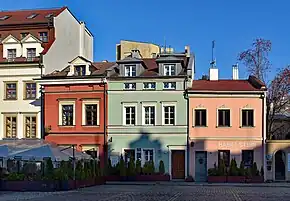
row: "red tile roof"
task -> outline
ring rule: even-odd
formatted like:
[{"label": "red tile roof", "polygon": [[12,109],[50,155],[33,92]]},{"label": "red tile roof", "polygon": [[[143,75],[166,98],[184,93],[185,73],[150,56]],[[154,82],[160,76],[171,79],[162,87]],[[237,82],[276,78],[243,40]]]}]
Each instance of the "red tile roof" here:
[{"label": "red tile roof", "polygon": [[[250,76],[248,80],[219,80],[215,81],[209,80],[193,80],[192,83],[192,87],[188,89],[190,90],[188,91],[258,91],[265,90],[265,88],[261,88],[264,86],[262,82],[256,78],[252,76]],[[256,85],[258,84],[262,84],[260,86]],[[255,82],[257,83],[252,83]]]},{"label": "red tile roof", "polygon": [[[21,24],[40,23],[44,23],[48,22],[49,18],[45,17],[51,14],[56,17],[58,15],[64,10],[67,8],[65,7],[61,7],[63,8],[49,9],[29,10],[24,10],[8,11],[4,11],[0,12],[0,18],[5,17],[3,16],[8,16],[10,17],[4,20],[0,20],[0,25],[6,25]],[[31,15],[33,14],[37,14],[35,17],[30,19],[26,17],[32,16]]]}]

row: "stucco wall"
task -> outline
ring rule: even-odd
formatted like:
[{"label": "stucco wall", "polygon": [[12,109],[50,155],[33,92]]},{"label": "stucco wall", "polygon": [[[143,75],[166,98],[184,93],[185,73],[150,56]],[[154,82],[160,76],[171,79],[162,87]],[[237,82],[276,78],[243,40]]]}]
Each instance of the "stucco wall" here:
[{"label": "stucco wall", "polygon": [[[32,113],[37,115],[37,137],[39,138],[41,137],[40,132],[40,102],[39,98],[40,96],[39,89],[39,85],[37,85],[37,100],[24,100],[24,81],[32,81],[36,78],[40,78],[40,69],[38,68],[38,64],[31,65],[27,64],[20,66],[16,67],[16,65],[10,64],[9,67],[0,66],[0,89],[2,93],[0,95],[0,109],[1,113],[0,118],[0,138],[4,138],[4,125],[5,127],[4,118],[4,113],[13,113],[17,114],[17,138],[25,138],[24,131],[24,116]],[[5,81],[17,81],[17,100],[4,100],[5,96]]]}]

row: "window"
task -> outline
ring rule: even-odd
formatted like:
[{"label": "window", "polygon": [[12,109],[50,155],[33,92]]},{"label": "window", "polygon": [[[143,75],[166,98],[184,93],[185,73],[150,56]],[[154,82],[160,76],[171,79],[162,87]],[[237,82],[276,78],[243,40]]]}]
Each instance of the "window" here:
[{"label": "window", "polygon": [[62,105],[62,124],[60,125],[67,126],[73,126],[74,124],[74,105],[70,104],[72,105]]},{"label": "window", "polygon": [[221,109],[219,110],[218,111],[218,126],[221,127],[230,127],[230,110],[228,109]]},{"label": "window", "polygon": [[164,76],[172,76],[176,74],[176,66],[173,64],[165,64],[164,67]]},{"label": "window", "polygon": [[36,127],[36,118],[38,117],[34,116],[25,116],[25,137],[28,138],[36,138],[36,132],[37,134]]},{"label": "window", "polygon": [[46,14],[45,18],[50,18],[54,15],[51,13],[47,15]]},{"label": "window", "polygon": [[145,90],[156,89],[156,83],[154,82],[145,82],[144,84],[143,82],[143,87]]},{"label": "window", "polygon": [[155,106],[144,106],[144,124],[147,125],[155,125]]},{"label": "window", "polygon": [[142,149],[141,148],[137,148],[137,155],[136,153],[137,160],[142,161]]},{"label": "window", "polygon": [[36,83],[25,83],[25,99],[35,99],[36,97]]},{"label": "window", "polygon": [[16,57],[16,49],[7,49],[7,55],[8,61],[14,61],[14,60]]},{"label": "window", "polygon": [[30,15],[26,18],[28,19],[32,19],[35,18],[38,14],[34,13]]},{"label": "window", "polygon": [[82,76],[86,75],[86,66],[76,66],[75,69],[75,74],[78,76]]},{"label": "window", "polygon": [[125,83],[124,85],[124,89],[129,90],[136,90],[136,83]]},{"label": "window", "polygon": [[163,88],[166,89],[176,89],[176,83],[174,82],[164,82],[163,85],[164,85]]},{"label": "window", "polygon": [[164,118],[164,125],[174,125],[175,123],[175,106],[171,105],[169,106],[163,106]]},{"label": "window", "polygon": [[143,152],[144,162],[154,161],[154,153],[153,149],[143,149]]},{"label": "window", "polygon": [[195,112],[195,126],[198,126],[203,127],[207,126],[207,116],[206,109],[196,109]]},{"label": "window", "polygon": [[33,60],[34,57],[35,59],[36,55],[36,48],[27,48],[27,60],[31,60],[29,61]]},{"label": "window", "polygon": [[5,138],[16,138],[17,136],[17,119],[16,115],[14,116],[6,116],[5,119]]},{"label": "window", "polygon": [[26,31],[25,33],[21,33],[21,39],[25,38],[28,34]]},{"label": "window", "polygon": [[254,111],[250,109],[246,109],[245,111],[243,108],[242,113],[242,127],[253,127],[254,125]]},{"label": "window", "polygon": [[136,76],[136,65],[125,65],[125,76],[127,77],[131,77]]},{"label": "window", "polygon": [[86,119],[86,124],[84,125],[92,126],[96,126],[98,125],[97,116],[97,109],[98,105],[96,104],[87,104],[85,105]]},{"label": "window", "polygon": [[219,150],[218,153],[218,163],[220,166],[222,159],[223,161],[224,162],[226,167],[229,167],[230,159],[230,150]]},{"label": "window", "polygon": [[15,82],[11,83],[5,83],[5,88],[6,92],[5,95],[5,99],[10,100],[16,100],[17,98],[17,83]]},{"label": "window", "polygon": [[12,16],[6,15],[1,17],[0,16],[0,20],[5,20],[9,18],[10,17]]},{"label": "window", "polygon": [[125,113],[125,125],[136,125],[136,107],[134,106],[126,106],[124,107]]},{"label": "window", "polygon": [[48,42],[48,33],[46,32],[40,32],[39,35],[41,41],[44,42]]},{"label": "window", "polygon": [[242,161],[244,162],[244,166],[249,168],[250,167],[254,166],[253,165],[254,157],[254,151],[252,150],[242,150]]},{"label": "window", "polygon": [[124,158],[126,163],[128,163],[130,160],[131,159],[135,161],[135,150],[133,149],[125,149],[124,152]]}]

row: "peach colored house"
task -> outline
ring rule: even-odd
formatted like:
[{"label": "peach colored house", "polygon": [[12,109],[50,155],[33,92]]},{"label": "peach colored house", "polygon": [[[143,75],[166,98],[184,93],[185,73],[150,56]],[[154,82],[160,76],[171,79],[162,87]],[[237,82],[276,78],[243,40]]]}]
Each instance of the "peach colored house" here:
[{"label": "peach colored house", "polygon": [[236,77],[232,80],[218,80],[218,69],[214,68],[210,70],[210,80],[196,80],[192,82],[192,87],[188,89],[189,111],[189,173],[194,177],[196,181],[207,181],[207,170],[218,164],[219,159],[224,159],[228,166],[232,157],[235,158],[238,164],[243,160],[246,166],[250,166],[255,162],[257,163],[259,170],[264,163],[264,148],[266,132],[265,112],[266,90],[265,85],[256,78],[251,76],[246,80],[240,80]]}]

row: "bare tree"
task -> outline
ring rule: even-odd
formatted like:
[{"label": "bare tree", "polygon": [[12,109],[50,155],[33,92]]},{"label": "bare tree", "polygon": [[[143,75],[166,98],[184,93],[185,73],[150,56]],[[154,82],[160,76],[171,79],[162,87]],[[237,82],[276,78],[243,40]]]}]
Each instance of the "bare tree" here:
[{"label": "bare tree", "polygon": [[275,126],[275,122],[277,115],[282,114],[290,107],[290,66],[287,66],[278,73],[275,77],[270,84],[268,88],[267,105],[267,123],[268,139],[273,139],[276,135],[280,133],[279,131],[283,130],[283,129],[285,125],[281,124]]},{"label": "bare tree", "polygon": [[268,55],[271,50],[272,44],[270,40],[267,40],[260,38],[256,39],[255,39],[253,43],[251,48],[244,51],[239,54],[238,59],[240,61],[247,67],[248,72],[252,75],[253,75],[265,83],[266,82],[265,78],[271,67],[271,65],[268,58]]}]

